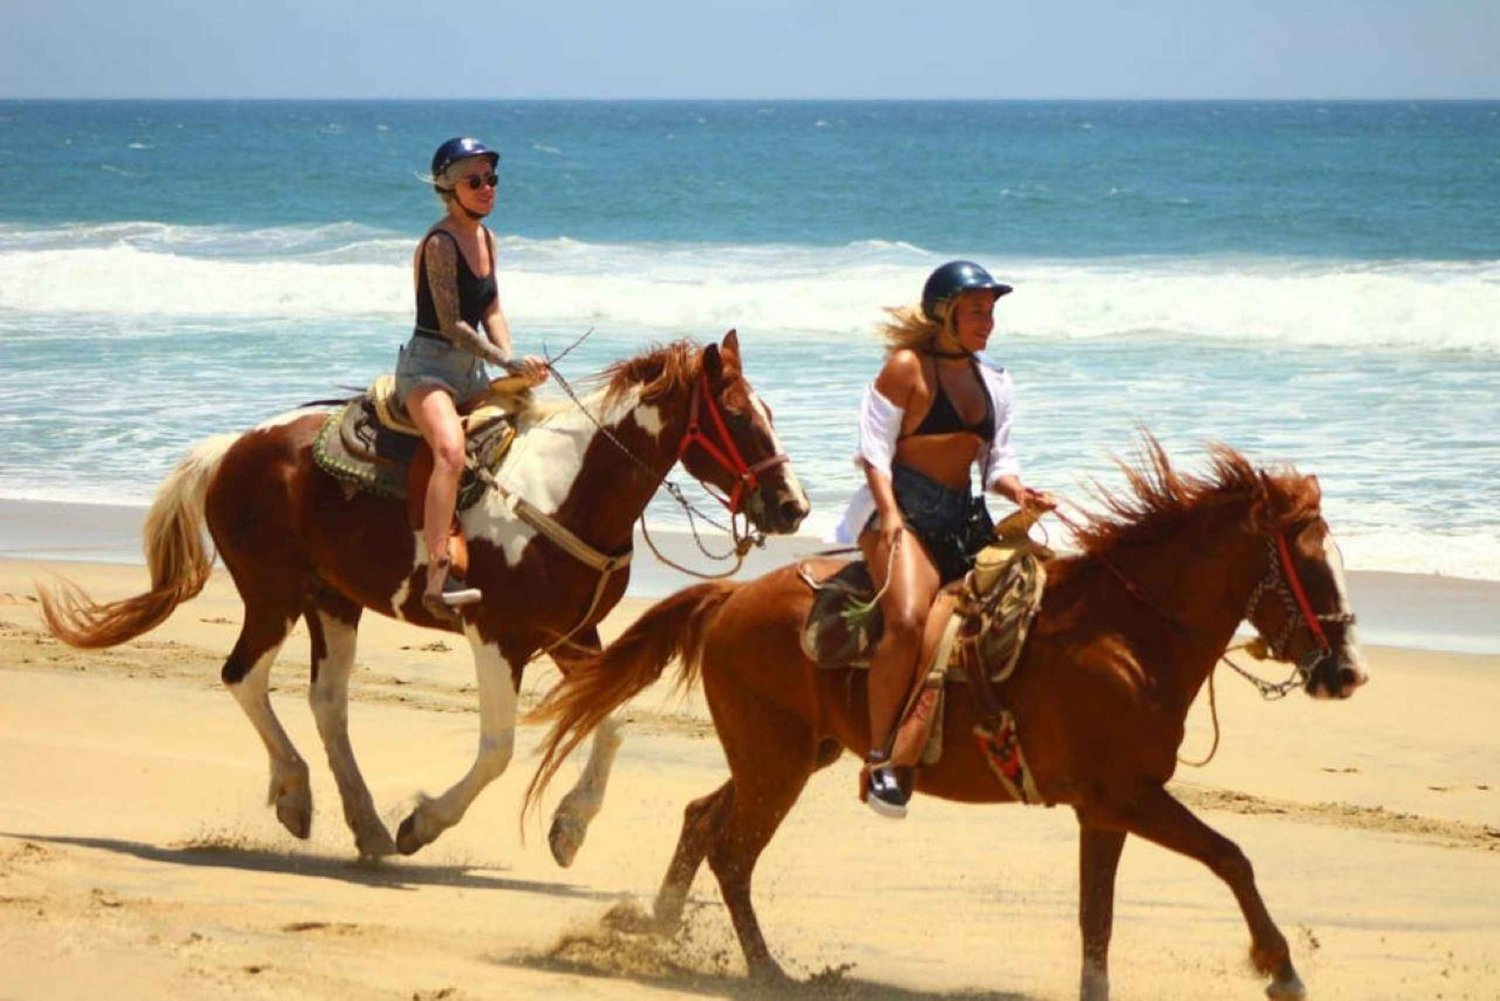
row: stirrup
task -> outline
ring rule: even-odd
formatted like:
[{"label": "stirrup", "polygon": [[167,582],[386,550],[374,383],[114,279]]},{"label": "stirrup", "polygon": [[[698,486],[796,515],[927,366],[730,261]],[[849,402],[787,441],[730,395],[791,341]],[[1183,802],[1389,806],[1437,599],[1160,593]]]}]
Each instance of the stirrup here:
[{"label": "stirrup", "polygon": [[467,585],[447,570],[451,565],[451,557],[445,555],[438,561],[438,565],[444,568],[445,572],[440,590],[434,590],[429,586],[422,596],[422,604],[428,612],[441,619],[455,622],[459,620],[455,608],[479,602],[484,597],[481,590]]},{"label": "stirrup", "polygon": [[874,812],[889,819],[905,819],[910,794],[901,784],[896,773],[896,768],[885,755],[872,756],[866,760],[865,775],[865,801]]}]

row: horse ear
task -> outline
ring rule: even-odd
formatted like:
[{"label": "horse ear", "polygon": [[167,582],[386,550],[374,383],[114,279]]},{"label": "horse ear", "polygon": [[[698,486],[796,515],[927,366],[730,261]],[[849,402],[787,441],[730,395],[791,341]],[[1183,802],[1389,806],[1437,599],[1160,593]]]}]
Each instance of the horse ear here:
[{"label": "horse ear", "polygon": [[1249,526],[1254,531],[1267,534],[1274,533],[1279,525],[1279,520],[1275,507],[1275,491],[1270,477],[1265,470],[1259,470],[1257,476],[1258,486],[1249,511]]},{"label": "horse ear", "polygon": [[738,358],[740,352],[737,329],[730,329],[726,334],[723,340],[722,346],[725,352]]},{"label": "horse ear", "polygon": [[1310,499],[1313,506],[1321,508],[1321,485],[1316,475],[1308,475],[1306,478],[1306,483]]},{"label": "horse ear", "polygon": [[726,378],[732,378],[738,376],[742,371],[740,351],[737,330],[731,329],[726,334],[721,345],[721,352]]},{"label": "horse ear", "polygon": [[719,345],[711,343],[704,348],[702,359],[703,370],[710,383],[717,383],[722,379],[724,366]]}]

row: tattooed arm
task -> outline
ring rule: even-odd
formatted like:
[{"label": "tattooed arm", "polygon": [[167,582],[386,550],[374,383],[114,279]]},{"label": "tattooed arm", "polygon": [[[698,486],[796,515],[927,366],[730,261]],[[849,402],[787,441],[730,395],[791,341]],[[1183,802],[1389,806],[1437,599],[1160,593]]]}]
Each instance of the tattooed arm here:
[{"label": "tattooed arm", "polygon": [[[459,251],[455,241],[450,238],[437,239],[428,237],[424,257],[427,278],[439,324],[439,333],[456,347],[494,364],[509,368],[509,352],[503,349],[460,317],[457,281],[457,255]],[[505,336],[508,343],[508,329]]]}]

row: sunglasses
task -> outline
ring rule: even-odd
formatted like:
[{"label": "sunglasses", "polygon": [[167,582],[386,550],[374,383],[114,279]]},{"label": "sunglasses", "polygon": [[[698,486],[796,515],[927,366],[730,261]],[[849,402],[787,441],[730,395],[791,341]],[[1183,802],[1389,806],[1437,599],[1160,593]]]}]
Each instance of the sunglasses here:
[{"label": "sunglasses", "polygon": [[498,181],[497,173],[489,172],[481,175],[471,175],[462,179],[460,183],[464,184],[471,190],[477,190],[482,186],[492,188],[497,187]]}]

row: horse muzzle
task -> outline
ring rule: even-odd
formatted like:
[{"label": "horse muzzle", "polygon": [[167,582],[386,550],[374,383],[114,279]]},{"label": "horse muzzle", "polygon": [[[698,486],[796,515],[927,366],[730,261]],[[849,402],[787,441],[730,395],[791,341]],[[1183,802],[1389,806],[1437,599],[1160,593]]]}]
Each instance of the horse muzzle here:
[{"label": "horse muzzle", "polygon": [[1331,651],[1325,654],[1315,653],[1302,665],[1306,678],[1305,689],[1308,695],[1316,699],[1346,699],[1352,696],[1357,689],[1368,682],[1369,676],[1356,658]]}]

